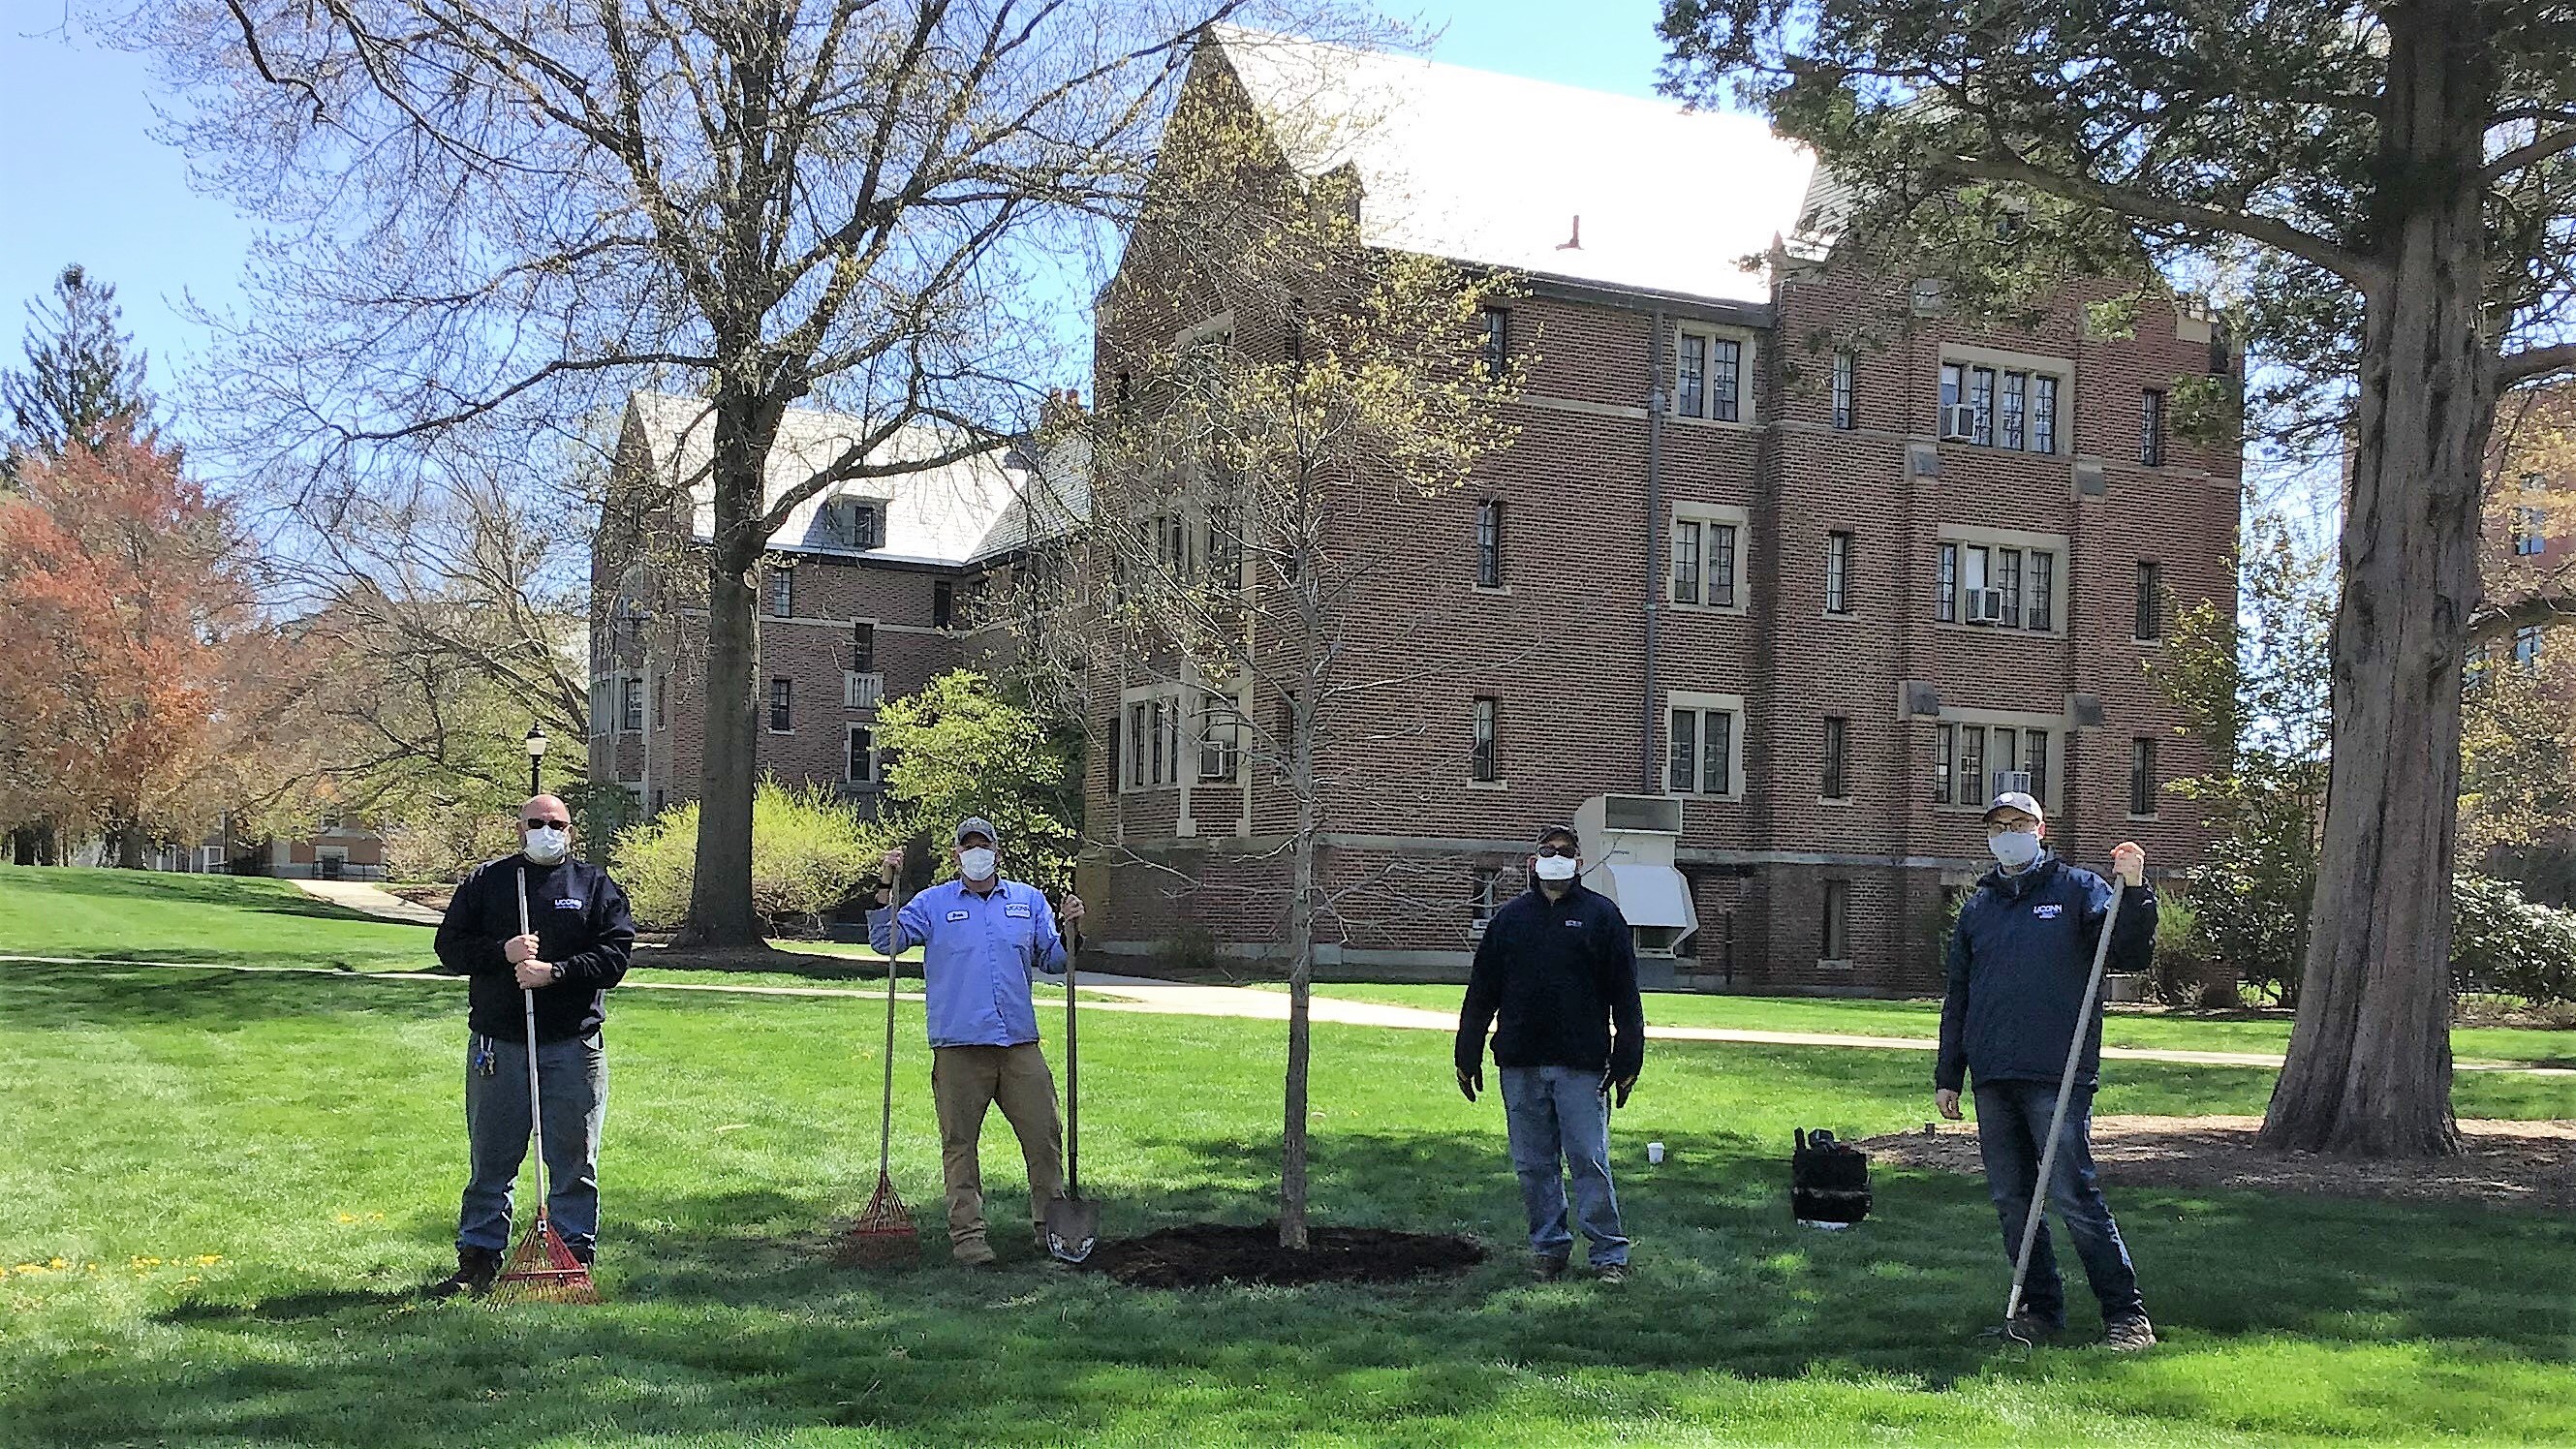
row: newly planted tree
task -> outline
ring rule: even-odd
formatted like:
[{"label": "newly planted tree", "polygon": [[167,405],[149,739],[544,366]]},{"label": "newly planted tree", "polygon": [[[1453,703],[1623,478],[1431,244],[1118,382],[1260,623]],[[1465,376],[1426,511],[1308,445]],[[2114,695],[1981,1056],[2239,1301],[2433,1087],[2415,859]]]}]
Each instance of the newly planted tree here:
[{"label": "newly planted tree", "polygon": [[2333,661],[2333,775],[2297,1027],[2262,1137],[2271,1146],[2399,1155],[2452,1152],[2447,963],[2464,643],[2481,599],[2477,564],[2482,472],[2499,394],[2576,369],[2576,18],[2563,7],[2482,0],[2221,0],[1820,3],[1815,0],[1667,0],[1668,84],[1690,96],[1748,95],[1787,133],[1815,145],[1843,192],[1826,224],[1841,265],[1937,282],[1962,313],[1994,315],[2081,277],[2108,275],[2221,289],[2269,371],[2249,415],[2256,425],[2349,454]]}]

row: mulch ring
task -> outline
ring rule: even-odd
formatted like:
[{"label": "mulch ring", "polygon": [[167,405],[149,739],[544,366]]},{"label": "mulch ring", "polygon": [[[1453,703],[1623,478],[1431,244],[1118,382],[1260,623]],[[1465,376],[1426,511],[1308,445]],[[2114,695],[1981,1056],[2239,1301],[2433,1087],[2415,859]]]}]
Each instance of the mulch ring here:
[{"label": "mulch ring", "polygon": [[[2561,1212],[2576,1207],[2576,1121],[2461,1121],[2465,1152],[2439,1161],[2383,1161],[2261,1149],[2254,1140],[2262,1119],[2248,1116],[2106,1116],[2093,1119],[2093,1152],[2105,1184],[2210,1189],[2239,1189],[2304,1195],[2423,1202],[2470,1202]],[[1945,1126],[1930,1135],[1906,1132],[1857,1143],[1878,1163],[1974,1174],[1982,1172],[1974,1127]]]},{"label": "mulch ring", "polygon": [[1137,1238],[1100,1241],[1084,1265],[1132,1286],[1154,1288],[1204,1287],[1224,1282],[1289,1286],[1327,1283],[1389,1284],[1465,1271],[1484,1261],[1486,1250],[1473,1239],[1453,1235],[1417,1234],[1370,1228],[1314,1228],[1309,1231],[1310,1248],[1302,1252],[1280,1248],[1276,1223],[1258,1225],[1192,1224],[1161,1230]]}]

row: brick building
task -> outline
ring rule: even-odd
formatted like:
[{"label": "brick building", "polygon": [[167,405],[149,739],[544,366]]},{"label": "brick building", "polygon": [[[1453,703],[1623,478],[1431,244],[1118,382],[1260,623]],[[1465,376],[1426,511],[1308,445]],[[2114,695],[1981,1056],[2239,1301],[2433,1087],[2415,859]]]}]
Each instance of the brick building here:
[{"label": "brick building", "polygon": [[[1389,687],[1375,713],[1420,728],[1327,739],[1326,884],[1407,879],[1342,905],[1318,963],[1328,972],[1457,977],[1493,901],[1516,890],[1531,833],[1581,811],[1639,826],[1630,859],[1670,850],[1686,918],[1641,936],[1657,984],[1782,991],[1900,992],[1935,984],[1934,931],[1945,893],[1984,870],[1982,802],[2009,784],[2043,797],[2058,847],[2088,863],[2134,836],[2159,874],[2192,862],[2205,835],[2197,808],[2161,787],[2201,766],[2150,679],[2166,619],[2199,599],[2232,605],[2240,458],[2172,435],[2162,408],[2173,379],[2241,365],[2189,307],[2156,308],[2123,340],[2085,335],[2080,295],[2035,331],[1980,332],[1919,312],[1896,337],[1850,342],[1869,300],[1777,248],[1831,186],[1757,122],[1395,57],[1218,31],[1197,56],[1182,105],[1246,106],[1267,121],[1339,105],[1366,116],[1319,150],[1281,134],[1280,151],[1306,177],[1349,168],[1369,244],[1513,270],[1525,293],[1486,321],[1493,347],[1525,367],[1513,445],[1485,462],[1475,488],[1369,519],[1365,543],[1396,564],[1356,607],[1351,632],[1401,638],[1439,677]],[[1198,733],[1213,714],[1134,670],[1093,672],[1086,893],[1098,948],[1145,956],[1195,926],[1225,955],[1260,959],[1282,935],[1279,791]],[[1260,317],[1176,315],[1152,248],[1135,245],[1101,302],[1095,394],[1115,398],[1130,360],[1214,328],[1238,347],[1277,346]]]},{"label": "brick building", "polygon": [[[2506,604],[2576,593],[2576,521],[2569,512],[2576,500],[2576,388],[2557,386],[2510,395],[2500,404],[2488,455],[2488,493],[2480,560],[2482,581],[2489,603]],[[2547,643],[2547,626],[2530,621],[2517,627],[2508,646],[2477,649],[2472,667],[2482,667],[2508,657],[2523,667],[2536,670]]]},{"label": "brick building", "polygon": [[[1024,454],[1007,450],[916,473],[837,484],[794,509],[772,539],[762,570],[757,681],[764,721],[757,768],[792,783],[827,782],[872,811],[882,781],[874,725],[878,704],[1008,643],[976,626],[987,591],[1004,586],[1033,539],[1059,528],[1082,506],[1078,469],[1038,469]],[[647,815],[696,797],[704,736],[705,554],[713,517],[707,470],[713,417],[698,399],[637,393],[625,409],[593,564],[590,778],[622,782]],[[814,475],[859,437],[860,419],[823,411],[791,410],[782,423],[766,481],[772,499]],[[923,457],[945,449],[945,438],[917,429],[894,445]]]}]

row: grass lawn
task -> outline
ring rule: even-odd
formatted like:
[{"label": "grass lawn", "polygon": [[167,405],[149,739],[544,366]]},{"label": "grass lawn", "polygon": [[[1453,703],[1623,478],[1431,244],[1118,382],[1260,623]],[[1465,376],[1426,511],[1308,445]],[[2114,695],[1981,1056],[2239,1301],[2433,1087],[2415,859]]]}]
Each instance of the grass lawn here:
[{"label": "grass lawn", "polygon": [[[1648,993],[1643,1000],[1650,1025],[1850,1034],[1927,1039],[1938,1037],[1938,1001],[1731,996],[1691,993]],[[2108,1045],[2139,1048],[2280,1053],[2287,1048],[2291,1024],[2287,1016],[2209,1016],[2114,1009],[2106,1023],[2105,1040]],[[2544,1029],[2462,1027],[2453,1031],[2453,1049],[2459,1059],[2576,1066],[2576,1032]],[[1316,995],[1456,1012],[1464,987],[1447,984],[1317,984]]]},{"label": "grass lawn", "polygon": [[[1484,1234],[1497,1259],[1464,1279],[1380,1293],[1340,1288],[1149,1293],[1046,1267],[1006,1225],[1025,1205],[998,1117],[984,1145],[1001,1271],[953,1270],[935,1243],[915,1272],[835,1271],[816,1256],[819,1229],[863,1200],[873,1177],[876,1015],[867,1001],[634,992],[613,1005],[602,1308],[514,1309],[418,1303],[405,1291],[445,1267],[461,1168],[462,995],[455,983],[0,963],[0,1357],[0,1445],[1139,1444],[1987,1443],[2228,1444],[2576,1440],[2576,1226],[2543,1215],[2136,1189],[2115,1195],[2167,1346],[2141,1359],[2076,1348],[1998,1363],[1968,1341],[1999,1307],[2007,1271],[1993,1213],[1972,1179],[1883,1171],[1872,1222],[1832,1237],[1787,1222],[1784,1155],[1793,1125],[1884,1132],[1922,1119],[1922,1059],[1911,1053],[1660,1044],[1615,1140],[1639,1271],[1623,1288],[1525,1282],[1498,1104],[1455,1096],[1441,1034],[1319,1025],[1314,1094],[1316,1210],[1326,1221]],[[1282,1032],[1274,1023],[1102,1013],[1085,1023],[1086,1179],[1113,1236],[1201,1218],[1256,1220],[1269,1211]],[[2264,1071],[2122,1064],[2103,1090],[2103,1112],[2256,1112],[2270,1087]],[[902,1007],[895,1174],[917,1211],[936,1208],[938,1179],[918,1006]],[[2464,1114],[2576,1117],[2566,1079],[2464,1078]],[[4,952],[40,953],[0,924]]]}]

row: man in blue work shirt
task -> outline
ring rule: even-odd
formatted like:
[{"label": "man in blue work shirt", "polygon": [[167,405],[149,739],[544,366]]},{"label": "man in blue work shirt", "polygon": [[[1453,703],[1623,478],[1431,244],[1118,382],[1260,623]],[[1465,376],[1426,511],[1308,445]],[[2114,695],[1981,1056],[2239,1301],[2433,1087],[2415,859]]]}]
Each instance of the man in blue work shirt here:
[{"label": "man in blue work shirt", "polygon": [[[2128,1252],[2096,1180],[2089,1131],[2101,1049],[2102,1017],[2098,1001],[2089,1020],[2078,1020],[2113,886],[2045,850],[2043,807],[2027,792],[1997,794],[1985,817],[1990,852],[1998,863],[1963,905],[1951,936],[1935,1081],[1935,1109],[1947,1120],[1961,1119],[1960,1088],[1972,1074],[1981,1157],[2004,1233],[2008,1260],[2018,1255],[2070,1046],[2080,1030],[2085,1037],[2048,1187],[2102,1309],[2109,1348],[2133,1352],[2156,1343]],[[2158,914],[2139,845],[2123,841],[2111,854],[2123,890],[2107,971],[2142,971],[2149,965]],[[2066,1314],[2063,1285],[2044,1221],[2036,1237],[2016,1329],[2036,1340],[2064,1331]]]},{"label": "man in blue work shirt", "polygon": [[[1031,969],[1062,975],[1067,955],[1056,913],[1036,887],[999,878],[995,827],[978,816],[960,822],[953,833],[958,876],[921,892],[897,911],[888,910],[887,888],[881,885],[869,921],[873,946],[890,956],[922,944],[936,1116],[942,1140],[946,1200],[953,1258],[964,1266],[994,1263],[985,1221],[978,1144],[988,1107],[998,1104],[1021,1143],[1030,1185],[1032,1226],[1042,1239],[1045,1208],[1062,1193],[1062,1134],[1051,1073],[1042,1052],[1030,987]],[[1083,904],[1069,892],[1063,899],[1062,924],[1072,928],[1082,920]],[[894,881],[903,867],[903,850],[884,857],[884,880]]]},{"label": "man in blue work shirt", "polygon": [[1588,1263],[1602,1281],[1615,1284],[1626,1278],[1629,1249],[1609,1172],[1607,1131],[1611,1092],[1623,1106],[1642,1068],[1642,1007],[1631,931],[1615,903],[1578,882],[1579,840],[1572,828],[1556,826],[1543,831],[1529,860],[1532,887],[1494,912],[1476,953],[1454,1047],[1458,1087],[1471,1103],[1481,1087],[1487,1026],[1496,1023],[1491,1049],[1501,1077],[1511,1157],[1523,1194],[1535,1276],[1546,1281],[1562,1276],[1572,1251],[1564,1183],[1570,1168],[1578,1220],[1589,1242]]}]

